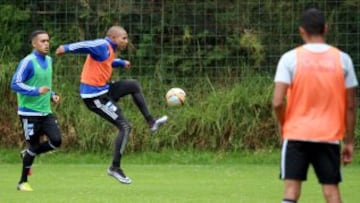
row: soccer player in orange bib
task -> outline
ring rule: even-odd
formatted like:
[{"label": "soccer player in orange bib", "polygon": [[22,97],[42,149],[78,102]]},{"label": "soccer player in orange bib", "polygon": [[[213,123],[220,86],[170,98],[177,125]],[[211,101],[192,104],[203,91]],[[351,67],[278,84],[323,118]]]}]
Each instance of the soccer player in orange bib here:
[{"label": "soccer player in orange bib", "polygon": [[126,176],[120,166],[121,159],[131,130],[131,126],[123,115],[122,110],[116,102],[121,98],[127,95],[131,95],[135,103],[149,125],[150,131],[155,132],[159,126],[167,122],[168,116],[163,116],[157,119],[153,118],[149,111],[142,92],[140,85],[137,80],[126,79],[114,82],[109,82],[112,73],[112,69],[120,67],[127,68],[131,67],[130,62],[116,57],[116,51],[126,49],[128,42],[128,35],[125,29],[119,26],[111,26],[107,32],[107,38],[78,42],[59,46],[56,51],[57,56],[66,53],[86,53],[87,57],[81,74],[80,95],[87,107],[93,112],[110,122],[117,127],[119,131],[117,136],[114,141],[114,147],[112,164],[108,169],[108,174],[112,176],[122,183],[129,184],[132,182],[130,178]]},{"label": "soccer player in orange bib", "polygon": [[[327,27],[323,13],[316,9],[312,8],[307,10],[301,15],[299,31],[305,44],[285,53],[279,60],[275,77],[275,86],[272,104],[277,119],[282,140],[281,167],[280,177],[284,180],[284,194],[282,203],[296,203],[300,196],[301,185],[307,178],[307,173],[309,166],[313,166],[319,182],[321,184],[324,197],[328,203],[341,203],[341,198],[339,186],[341,179],[340,171],[341,159],[344,164],[348,164],[352,162],[354,142],[354,131],[356,114],[355,107],[355,88],[358,84],[355,74],[353,64],[349,55],[325,43],[325,35]],[[344,137],[344,144],[341,155],[341,143]]]}]

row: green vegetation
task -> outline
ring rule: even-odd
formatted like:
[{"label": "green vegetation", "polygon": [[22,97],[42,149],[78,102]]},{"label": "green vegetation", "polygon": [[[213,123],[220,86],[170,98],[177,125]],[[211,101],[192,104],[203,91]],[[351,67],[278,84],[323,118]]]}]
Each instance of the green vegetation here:
[{"label": "green vegetation", "polygon": [[[132,124],[134,129],[127,150],[132,152],[147,151],[160,151],[166,149],[187,149],[235,151],[246,150],[260,150],[277,148],[279,143],[270,104],[272,95],[274,69],[281,54],[291,48],[301,43],[297,33],[298,16],[306,7],[315,6],[325,11],[330,27],[328,41],[350,54],[356,66],[360,58],[359,51],[360,15],[354,15],[360,8],[356,0],[350,0],[331,2],[324,0],[283,1],[275,3],[271,1],[247,1],[233,0],[199,2],[193,1],[128,1],[122,0],[89,2],[85,1],[55,1],[51,3],[32,1],[5,0],[0,3],[0,21],[2,25],[0,32],[0,104],[0,145],[18,147],[24,145],[21,133],[20,123],[16,114],[16,95],[8,89],[11,77],[20,59],[32,50],[28,42],[28,34],[36,28],[48,30],[51,36],[52,49],[63,43],[103,37],[106,30],[111,24],[120,24],[128,30],[131,43],[127,52],[120,53],[121,57],[131,60],[133,67],[132,71],[116,70],[113,79],[134,78],[140,80],[152,113],[157,116],[164,114],[170,115],[170,123],[155,136],[151,136],[143,119],[130,98],[124,98],[120,103],[126,116]],[[108,150],[116,133],[115,128],[88,111],[78,95],[79,78],[84,56],[72,56],[57,57],[52,54],[54,61],[54,88],[62,98],[61,104],[54,106],[63,134],[63,148],[67,150],[75,149],[102,153]],[[177,86],[182,87],[188,95],[186,105],[181,108],[170,108],[165,105],[164,95],[168,89]],[[356,135],[360,134],[360,128],[356,127]]]},{"label": "green vegetation", "polygon": [[[248,151],[237,152],[219,151],[215,152],[211,151],[185,150],[160,150],[162,151],[137,152],[133,153],[126,151],[123,159],[125,164],[148,164],[152,165],[161,164],[188,164],[192,165],[201,164],[232,164],[236,163],[243,164],[271,164],[278,163],[280,151],[276,150],[260,150],[256,152]],[[78,150],[69,151],[60,149],[40,156],[35,159],[35,164],[75,164],[108,164],[111,160],[111,151],[100,153],[79,152]],[[20,162],[19,153],[20,149],[0,149],[0,153],[4,155],[0,157],[0,164],[16,164]]]},{"label": "green vegetation", "polygon": [[[234,84],[232,88],[226,87],[204,94],[195,90],[188,93],[188,99],[186,105],[180,108],[173,108],[165,106],[164,97],[154,98],[158,105],[151,109],[155,115],[160,115],[165,112],[171,117],[169,123],[156,134],[151,135],[140,113],[132,102],[131,98],[127,98],[121,101],[125,113],[134,127],[128,146],[129,151],[140,151],[157,150],[169,148],[178,149],[187,148],[231,150],[236,151],[244,149],[259,149],[276,147],[278,142],[270,104],[272,91],[271,78],[256,77]],[[62,103],[54,108],[63,132],[63,148],[70,148],[74,146],[83,151],[101,151],[110,147],[116,133],[116,128],[105,122],[94,114],[89,113],[84,104],[74,105],[82,100],[73,92],[66,91],[69,87],[64,86],[62,97]],[[17,144],[21,142],[19,123],[15,120],[12,124],[16,130],[1,138],[4,142],[17,140]],[[15,108],[11,108],[9,115],[15,114]]]}]

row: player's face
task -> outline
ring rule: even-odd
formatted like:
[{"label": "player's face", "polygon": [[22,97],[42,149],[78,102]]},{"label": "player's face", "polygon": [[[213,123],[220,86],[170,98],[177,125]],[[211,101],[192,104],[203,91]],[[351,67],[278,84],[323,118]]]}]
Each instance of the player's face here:
[{"label": "player's face", "polygon": [[117,45],[117,47],[119,50],[123,50],[126,49],[126,48],[128,44],[128,36],[126,32],[125,31],[121,31],[118,36],[116,36],[114,40]]},{"label": "player's face", "polygon": [[35,49],[39,52],[44,55],[48,54],[50,45],[49,36],[48,34],[44,33],[40,34],[39,34],[33,39],[32,44]]}]

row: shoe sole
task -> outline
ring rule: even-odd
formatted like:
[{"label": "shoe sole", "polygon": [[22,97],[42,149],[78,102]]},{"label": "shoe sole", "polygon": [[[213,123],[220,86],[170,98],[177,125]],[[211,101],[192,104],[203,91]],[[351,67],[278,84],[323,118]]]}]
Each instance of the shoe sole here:
[{"label": "shoe sole", "polygon": [[21,192],[32,192],[33,190],[34,189],[27,190],[29,189],[22,189],[18,186],[17,185],[17,190]]},{"label": "shoe sole", "polygon": [[131,179],[126,180],[128,179],[119,178],[114,175],[110,172],[108,170],[108,175],[114,178],[120,182],[120,183],[127,184],[131,184],[132,183]]},{"label": "shoe sole", "polygon": [[23,192],[33,192],[33,190],[24,190],[17,188],[18,191]]}]

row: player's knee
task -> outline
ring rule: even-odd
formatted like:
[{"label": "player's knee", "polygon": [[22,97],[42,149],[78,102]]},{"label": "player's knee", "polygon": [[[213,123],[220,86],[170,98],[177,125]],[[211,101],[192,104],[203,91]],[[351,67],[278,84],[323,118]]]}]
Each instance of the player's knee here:
[{"label": "player's knee", "polygon": [[285,190],[284,193],[284,197],[285,199],[298,200],[300,196],[300,185],[293,183],[295,184],[288,184],[290,183],[286,184]]},{"label": "player's knee", "polygon": [[338,190],[338,185],[336,184],[332,185],[323,185],[323,194],[325,198],[328,202],[341,202],[339,188]]},{"label": "player's knee", "polygon": [[132,88],[134,92],[141,92],[141,88],[140,83],[136,80],[131,80],[131,85],[132,83],[131,88]]},{"label": "player's knee", "polygon": [[133,128],[129,125],[127,129],[128,134],[130,134],[130,133],[132,129]]},{"label": "player's knee", "polygon": [[126,122],[127,123],[123,125],[123,129],[124,129],[126,133],[127,131],[127,135],[128,134],[131,132],[132,128],[130,124]]},{"label": "player's knee", "polygon": [[62,140],[60,136],[59,137],[51,139],[50,142],[50,146],[51,144],[52,148],[55,148],[53,149],[60,147],[62,142]]},{"label": "player's knee", "polygon": [[118,125],[118,129],[121,131],[123,131],[126,133],[124,134],[129,134],[132,128],[130,124],[126,121],[120,121]]}]

